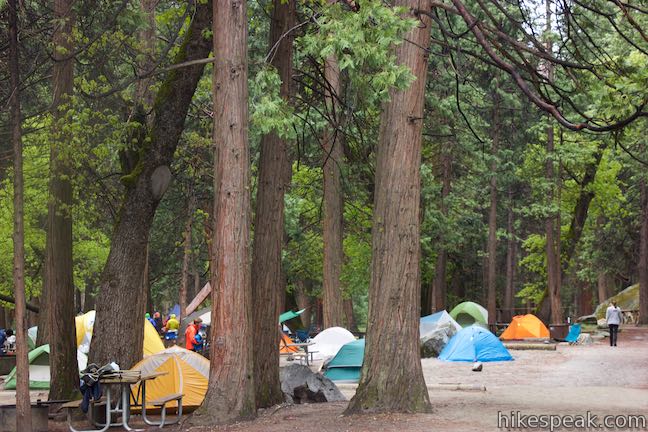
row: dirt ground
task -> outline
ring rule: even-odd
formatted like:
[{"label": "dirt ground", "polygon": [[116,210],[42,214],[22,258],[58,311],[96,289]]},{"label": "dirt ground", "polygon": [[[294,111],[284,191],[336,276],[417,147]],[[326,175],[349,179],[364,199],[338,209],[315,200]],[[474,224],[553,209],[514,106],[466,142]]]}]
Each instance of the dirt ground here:
[{"label": "dirt ground", "polygon": [[[266,410],[254,421],[223,427],[201,428],[184,426],[168,427],[163,430],[201,432],[224,431],[267,432],[300,431],[333,432],[345,431],[370,432],[395,431],[405,432],[434,431],[498,431],[498,412],[505,414],[519,411],[522,415],[553,414],[585,415],[588,411],[600,418],[605,415],[638,414],[648,416],[648,328],[625,328],[619,337],[619,346],[614,348],[605,344],[607,340],[588,346],[571,346],[559,344],[556,351],[510,351],[516,360],[512,362],[486,363],[482,372],[471,372],[471,364],[442,362],[435,359],[423,359],[422,363],[433,409],[432,414],[402,415],[367,415],[347,417],[341,416],[347,403],[335,403],[288,406]],[[354,387],[342,385],[342,390],[348,398],[353,397]],[[67,430],[64,424],[52,422],[50,430]],[[448,390],[459,387],[472,390]]]}]

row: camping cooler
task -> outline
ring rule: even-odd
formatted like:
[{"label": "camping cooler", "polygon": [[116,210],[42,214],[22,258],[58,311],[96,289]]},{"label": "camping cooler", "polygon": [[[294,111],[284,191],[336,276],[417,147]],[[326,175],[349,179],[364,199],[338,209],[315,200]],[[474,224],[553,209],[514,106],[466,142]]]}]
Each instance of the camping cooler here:
[{"label": "camping cooler", "polygon": [[552,324],[549,326],[550,336],[553,339],[562,340],[566,338],[568,334],[569,330],[569,324]]}]

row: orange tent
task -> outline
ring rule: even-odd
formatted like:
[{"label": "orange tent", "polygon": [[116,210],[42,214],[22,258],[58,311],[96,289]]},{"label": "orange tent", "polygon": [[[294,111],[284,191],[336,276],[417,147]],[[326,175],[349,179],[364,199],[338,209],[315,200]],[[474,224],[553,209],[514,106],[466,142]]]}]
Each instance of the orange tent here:
[{"label": "orange tent", "polygon": [[288,346],[288,344],[293,344],[293,342],[285,333],[281,332],[281,340],[279,345],[280,353],[293,353],[298,351],[298,347],[292,346]]},{"label": "orange tent", "polygon": [[542,321],[532,314],[525,315],[519,315],[514,317],[505,331],[501,334],[500,338],[505,340],[533,338],[549,338],[549,331]]}]

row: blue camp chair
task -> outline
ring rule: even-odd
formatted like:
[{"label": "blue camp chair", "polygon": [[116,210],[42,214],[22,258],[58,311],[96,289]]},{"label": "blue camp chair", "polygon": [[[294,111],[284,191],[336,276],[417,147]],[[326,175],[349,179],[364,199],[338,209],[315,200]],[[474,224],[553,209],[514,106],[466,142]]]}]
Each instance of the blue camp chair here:
[{"label": "blue camp chair", "polygon": [[581,324],[572,324],[571,326],[570,324],[569,332],[564,341],[568,342],[572,344],[576,343],[581,333]]}]

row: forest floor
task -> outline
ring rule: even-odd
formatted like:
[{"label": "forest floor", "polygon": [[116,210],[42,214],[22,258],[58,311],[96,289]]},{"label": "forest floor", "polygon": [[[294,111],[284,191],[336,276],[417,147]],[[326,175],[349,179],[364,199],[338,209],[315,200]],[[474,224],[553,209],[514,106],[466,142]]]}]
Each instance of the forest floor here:
[{"label": "forest floor", "polygon": [[[571,346],[559,344],[556,351],[530,351],[512,350],[514,362],[485,363],[481,373],[471,372],[471,364],[441,362],[435,359],[423,359],[422,363],[433,409],[431,414],[367,415],[347,417],[341,416],[347,403],[296,405],[267,410],[254,421],[223,427],[202,428],[177,426],[163,428],[168,431],[213,432],[259,432],[310,431],[322,432],[355,431],[379,432],[386,431],[414,432],[425,431],[488,431],[507,430],[498,428],[498,412],[510,416],[514,412],[524,415],[586,415],[590,411],[600,422],[605,415],[641,414],[648,416],[648,328],[626,327],[619,335],[618,347],[609,347],[607,339],[588,346]],[[444,390],[447,384],[476,388],[485,387],[486,390]],[[341,389],[348,398],[353,397],[354,387],[346,385]],[[67,430],[63,423],[51,424],[50,430]]]}]

